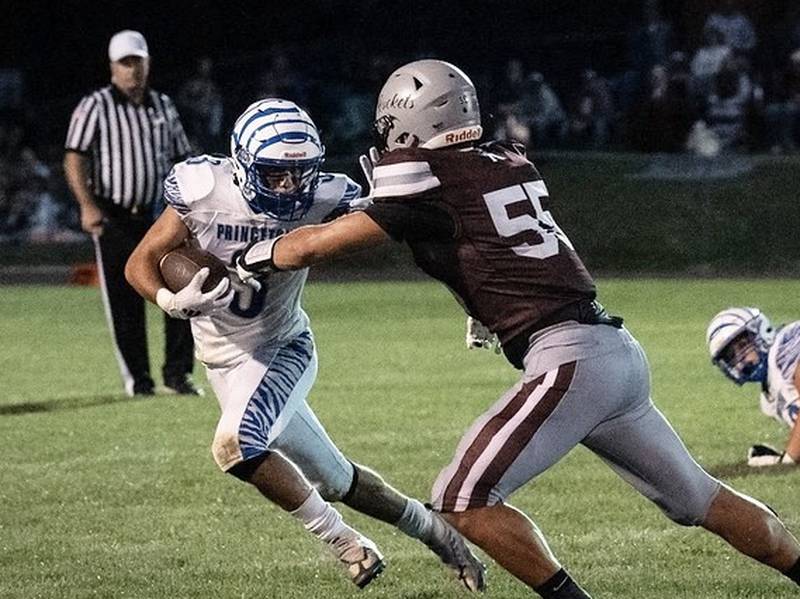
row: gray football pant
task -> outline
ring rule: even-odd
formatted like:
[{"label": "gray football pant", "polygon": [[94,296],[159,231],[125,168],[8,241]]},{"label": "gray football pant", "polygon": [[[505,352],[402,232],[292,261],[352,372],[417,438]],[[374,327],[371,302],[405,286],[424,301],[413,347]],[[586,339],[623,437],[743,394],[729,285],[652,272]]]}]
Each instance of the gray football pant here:
[{"label": "gray football pant", "polygon": [[295,464],[320,493],[325,498],[333,501],[340,499],[348,492],[353,479],[353,467],[330,438],[324,428],[306,402],[302,402],[282,433],[270,444],[270,449],[279,451]]},{"label": "gray football pant", "polygon": [[553,326],[535,335],[524,361],[525,369],[522,379],[472,424],[460,441],[453,460],[440,474],[433,488],[432,501],[435,508],[444,511],[458,511],[502,502],[517,489],[554,464],[580,442],[600,457],[626,481],[661,508],[668,517],[681,524],[696,525],[703,521],[721,485],[695,462],[671,426],[650,399],[649,367],[643,349],[627,330],[604,325],[585,325],[569,322]]}]

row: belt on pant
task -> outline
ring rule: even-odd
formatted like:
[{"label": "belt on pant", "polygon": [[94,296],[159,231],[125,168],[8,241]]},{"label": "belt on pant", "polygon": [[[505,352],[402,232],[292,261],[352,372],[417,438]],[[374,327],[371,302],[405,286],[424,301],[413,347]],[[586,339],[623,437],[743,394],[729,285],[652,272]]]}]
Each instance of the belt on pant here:
[{"label": "belt on pant", "polygon": [[517,369],[524,370],[523,359],[528,350],[531,336],[547,327],[566,321],[575,321],[581,324],[599,324],[611,326],[615,328],[621,328],[623,323],[623,317],[609,315],[600,303],[594,300],[583,299],[569,304],[544,317],[502,345],[503,352],[510,363]]}]

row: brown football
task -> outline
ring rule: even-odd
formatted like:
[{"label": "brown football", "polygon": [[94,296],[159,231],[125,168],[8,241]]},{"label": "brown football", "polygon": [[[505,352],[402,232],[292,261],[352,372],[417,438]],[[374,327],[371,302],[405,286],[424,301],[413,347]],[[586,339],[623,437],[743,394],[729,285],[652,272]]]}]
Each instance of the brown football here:
[{"label": "brown football", "polygon": [[159,262],[159,268],[162,276],[169,290],[175,293],[184,288],[201,268],[208,267],[210,272],[202,287],[202,292],[208,292],[215,288],[223,278],[228,277],[228,271],[224,262],[212,254],[199,248],[188,246],[181,246],[166,253]]}]

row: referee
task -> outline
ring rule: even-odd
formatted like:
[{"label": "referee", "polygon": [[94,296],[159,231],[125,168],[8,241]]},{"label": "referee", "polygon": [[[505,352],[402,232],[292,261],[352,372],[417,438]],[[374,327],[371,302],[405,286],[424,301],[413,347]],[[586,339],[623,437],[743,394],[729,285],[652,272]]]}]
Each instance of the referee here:
[{"label": "referee", "polygon": [[[140,32],[124,30],[111,37],[108,49],[112,83],[84,97],[73,112],[65,145],[64,169],[67,182],[80,207],[82,229],[93,237],[104,305],[114,343],[125,391],[128,395],[154,395],[154,383],[150,373],[147,343],[144,300],[129,286],[124,277],[124,267],[129,256],[153,221],[155,208],[160,202],[163,181],[172,164],[185,158],[191,150],[178,114],[169,97],[148,87],[149,55],[146,40]],[[189,321],[165,318],[166,343],[163,381],[167,391],[195,395],[200,394],[189,378],[193,365],[193,344]]]}]

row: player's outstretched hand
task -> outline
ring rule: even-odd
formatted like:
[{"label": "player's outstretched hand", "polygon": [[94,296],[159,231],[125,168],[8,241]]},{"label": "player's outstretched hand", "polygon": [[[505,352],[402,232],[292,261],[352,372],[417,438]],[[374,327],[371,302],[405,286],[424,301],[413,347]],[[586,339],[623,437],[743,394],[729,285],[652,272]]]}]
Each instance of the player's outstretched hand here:
[{"label": "player's outstretched hand", "polygon": [[795,461],[788,455],[784,452],[780,452],[771,446],[764,444],[757,444],[750,447],[747,453],[747,465],[753,467],[765,467],[779,465],[794,465]]},{"label": "player's outstretched hand", "polygon": [[379,154],[376,148],[374,146],[369,148],[367,155],[363,154],[359,156],[359,163],[369,186],[369,192],[366,197],[372,198],[374,187],[374,168],[379,159]]},{"label": "player's outstretched hand", "polygon": [[232,299],[234,290],[230,283],[230,279],[226,277],[221,280],[215,288],[207,292],[202,291],[203,284],[210,274],[209,267],[204,267],[197,272],[189,283],[182,289],[176,293],[172,292],[165,288],[159,289],[156,295],[156,303],[168,314],[174,318],[186,319],[197,316],[210,314],[228,305]]}]

